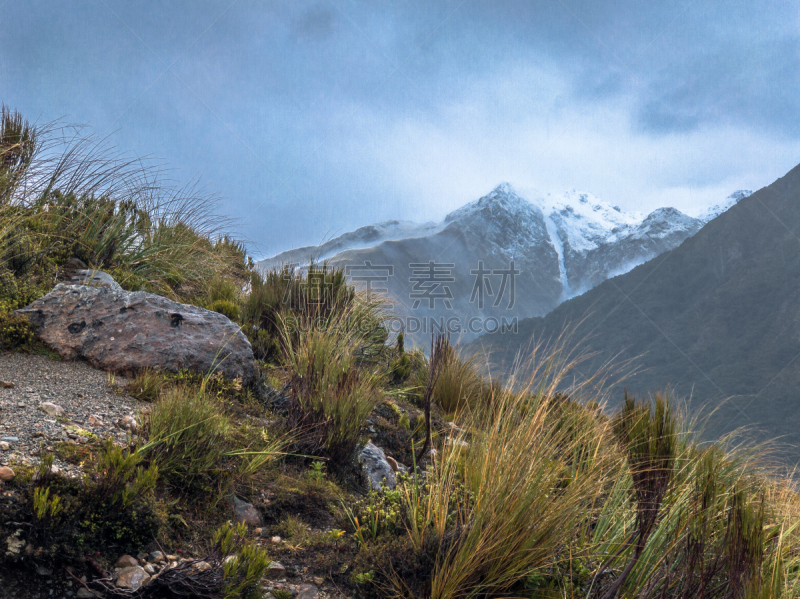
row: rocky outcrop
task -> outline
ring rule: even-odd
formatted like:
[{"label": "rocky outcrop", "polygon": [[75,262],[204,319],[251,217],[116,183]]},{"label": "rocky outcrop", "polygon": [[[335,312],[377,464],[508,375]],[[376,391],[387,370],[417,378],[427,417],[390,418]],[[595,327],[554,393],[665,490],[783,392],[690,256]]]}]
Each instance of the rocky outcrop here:
[{"label": "rocky outcrop", "polygon": [[16,313],[26,315],[37,328],[37,336],[64,359],[70,360],[82,358],[97,368],[118,372],[130,372],[145,368],[173,371],[187,369],[203,373],[218,371],[230,379],[239,378],[248,386],[256,375],[251,345],[238,327],[223,315],[145,292],[129,292],[108,286],[96,287],[59,284],[47,295]]}]

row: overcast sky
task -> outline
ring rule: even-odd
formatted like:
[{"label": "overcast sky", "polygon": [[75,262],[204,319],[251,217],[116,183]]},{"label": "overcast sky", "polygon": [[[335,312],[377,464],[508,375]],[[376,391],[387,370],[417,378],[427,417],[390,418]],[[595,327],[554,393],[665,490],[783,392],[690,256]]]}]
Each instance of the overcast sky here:
[{"label": "overcast sky", "polygon": [[451,210],[486,193],[501,181],[545,193],[573,189],[588,191],[627,210],[649,210],[670,204],[691,214],[741,188],[759,189],[800,162],[800,2],[796,0],[712,2],[708,0],[608,1],[597,0],[487,1],[466,0],[281,2],[260,0],[127,2],[120,0],[0,1],[0,100],[40,123],[57,117],[90,125],[96,134],[110,134],[116,147],[160,159],[176,169],[172,176],[185,181],[200,175],[205,186],[224,197],[223,212],[239,219],[238,231],[260,256],[319,241],[355,227],[386,219],[438,220]]}]

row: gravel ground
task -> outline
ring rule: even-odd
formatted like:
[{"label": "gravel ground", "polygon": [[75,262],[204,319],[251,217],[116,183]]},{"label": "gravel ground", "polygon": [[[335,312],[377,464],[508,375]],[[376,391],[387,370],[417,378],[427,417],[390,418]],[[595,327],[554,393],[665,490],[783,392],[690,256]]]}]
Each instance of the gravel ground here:
[{"label": "gravel ground", "polygon": [[[111,386],[108,374],[81,362],[61,362],[42,356],[0,352],[0,466],[17,462],[36,463],[41,450],[51,451],[57,442],[84,443],[94,435],[101,438],[112,436],[118,441],[125,442],[134,415],[147,404],[124,394],[120,389],[127,381],[118,375]],[[80,475],[79,468],[56,459],[55,463],[66,475]],[[47,415],[41,405],[48,402],[63,408],[63,414],[53,410]]]}]

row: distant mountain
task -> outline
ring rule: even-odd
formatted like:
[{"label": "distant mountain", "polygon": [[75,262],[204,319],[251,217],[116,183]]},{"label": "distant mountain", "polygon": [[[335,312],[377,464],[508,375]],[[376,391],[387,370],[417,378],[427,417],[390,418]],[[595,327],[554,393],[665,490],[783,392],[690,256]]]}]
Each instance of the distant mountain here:
[{"label": "distant mountain", "polygon": [[752,190],[738,190],[726,198],[723,202],[713,205],[702,212],[698,217],[704,224],[715,218],[720,214],[726,211],[741,200],[753,194]]},{"label": "distant mountain", "polygon": [[443,227],[439,223],[425,223],[421,224],[408,221],[390,220],[358,228],[354,231],[342,234],[317,246],[307,246],[283,252],[259,262],[260,267],[267,270],[280,267],[286,264],[297,264],[304,265],[308,263],[311,256],[316,260],[326,260],[345,250],[371,247],[384,241],[422,237],[434,233]]},{"label": "distant mountain", "polygon": [[[647,215],[625,212],[589,194],[572,190],[562,195],[524,199],[505,182],[486,195],[450,213],[442,223],[417,224],[404,221],[389,221],[361,228],[321,244],[284,252],[257,264],[261,269],[272,269],[287,263],[305,265],[312,258],[348,268],[355,281],[372,278],[371,287],[385,289],[396,301],[395,307],[402,317],[416,319],[407,323],[411,337],[423,342],[429,338],[431,319],[438,323],[450,321],[454,336],[466,341],[483,332],[482,323],[491,328],[507,319],[544,315],[564,301],[675,246],[698,231],[704,223],[673,208],[661,208]],[[512,276],[501,272],[509,270],[513,261],[513,298],[511,302]],[[383,282],[375,279],[393,269]]]},{"label": "distant mountain", "polygon": [[[489,350],[496,373],[506,372],[518,351],[524,356],[531,341],[545,341],[558,335],[566,325],[582,322],[574,339],[581,341],[581,348],[598,355],[579,369],[588,376],[601,362],[616,357],[618,361],[638,357],[639,372],[626,381],[629,390],[641,394],[672,386],[678,396],[691,399],[691,407],[709,406],[719,408],[712,421],[715,433],[745,426],[759,431],[767,438],[782,437],[781,441],[800,447],[800,165],[773,184],[751,195],[747,191],[731,197],[733,205],[680,245],[622,275],[608,279],[586,293],[565,302],[545,317],[520,321],[518,332],[482,336],[468,346],[472,351]],[[785,454],[800,458],[800,451],[789,449]],[[666,232],[661,224],[653,223],[658,230]]]}]

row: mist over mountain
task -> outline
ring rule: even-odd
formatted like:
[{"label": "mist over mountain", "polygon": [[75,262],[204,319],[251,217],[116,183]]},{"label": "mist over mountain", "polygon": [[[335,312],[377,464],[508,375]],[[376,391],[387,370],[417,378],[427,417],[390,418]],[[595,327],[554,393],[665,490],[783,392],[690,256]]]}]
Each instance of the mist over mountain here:
[{"label": "mist over mountain", "polygon": [[507,373],[517,351],[524,356],[530,343],[555,338],[566,326],[581,323],[573,341],[598,356],[580,368],[587,375],[615,355],[617,361],[636,358],[640,370],[625,383],[630,391],[641,394],[672,386],[679,397],[690,398],[691,407],[713,406],[719,408],[713,419],[715,434],[747,426],[770,440],[779,437],[787,444],[800,445],[800,361],[800,167],[795,168],[782,178],[748,197],[730,197],[733,205],[674,248],[622,275],[612,277],[580,296],[565,302],[545,317],[522,320],[517,333],[486,335],[471,344],[471,351],[488,350],[497,373]]},{"label": "mist over mountain", "polygon": [[[434,324],[448,326],[456,338],[466,341],[518,318],[545,315],[563,302],[680,244],[703,227],[704,221],[671,208],[660,208],[647,215],[628,213],[588,193],[572,190],[560,195],[525,199],[506,182],[486,195],[448,214],[443,222],[418,224],[406,221],[387,221],[359,228],[321,244],[288,251],[257,263],[265,271],[287,264],[306,265],[312,259],[343,267],[356,283],[369,281],[370,289],[391,295],[393,306],[411,337],[424,344]],[[705,220],[724,210],[750,192],[738,192],[705,213]]]}]

